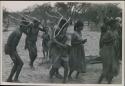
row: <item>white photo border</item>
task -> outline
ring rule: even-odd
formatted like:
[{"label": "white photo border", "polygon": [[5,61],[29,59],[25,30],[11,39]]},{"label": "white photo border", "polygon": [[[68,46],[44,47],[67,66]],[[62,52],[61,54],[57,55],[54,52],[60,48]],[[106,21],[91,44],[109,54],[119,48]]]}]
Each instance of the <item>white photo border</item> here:
[{"label": "white photo border", "polygon": [[0,1],[0,7],[1,5],[0,10],[0,48],[1,46],[0,51],[0,79],[1,85],[43,85],[44,86],[45,85],[50,86],[48,85],[52,86],[50,85],[55,86],[108,86],[106,85],[111,86],[124,86],[125,83],[123,82],[125,81],[124,78],[125,77],[124,72],[125,67],[124,64],[125,61],[124,56],[124,47],[125,49],[124,42],[125,42],[124,39],[125,41],[124,34],[125,34],[124,31],[125,33],[124,29],[125,21],[124,22],[125,18],[125,8],[124,10],[125,5],[125,1],[40,1],[43,2],[83,2],[98,3],[120,3],[122,6],[122,84],[55,84],[51,83],[53,84],[41,83],[36,83],[38,84],[34,83],[13,83],[3,82],[2,79],[2,50],[3,52],[2,45],[3,47],[2,42],[2,38],[3,40],[2,35],[3,37],[2,33],[3,35],[2,28],[3,23],[2,20],[3,17],[2,6],[3,8],[2,3],[5,1]]}]

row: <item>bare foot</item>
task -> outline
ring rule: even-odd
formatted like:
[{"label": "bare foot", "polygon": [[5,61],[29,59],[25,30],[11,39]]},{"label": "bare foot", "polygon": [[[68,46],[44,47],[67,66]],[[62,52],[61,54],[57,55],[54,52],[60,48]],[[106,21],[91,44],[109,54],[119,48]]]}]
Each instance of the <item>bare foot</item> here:
[{"label": "bare foot", "polygon": [[58,79],[62,79],[64,77],[60,74],[55,74],[55,75]]}]

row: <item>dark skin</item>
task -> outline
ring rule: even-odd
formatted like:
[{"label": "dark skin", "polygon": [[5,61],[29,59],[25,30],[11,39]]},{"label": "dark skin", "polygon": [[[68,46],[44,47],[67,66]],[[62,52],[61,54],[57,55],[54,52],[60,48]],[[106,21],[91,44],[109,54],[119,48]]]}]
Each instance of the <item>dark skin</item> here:
[{"label": "dark skin", "polygon": [[44,57],[42,58],[46,60],[44,62],[42,59],[42,62],[38,64],[41,65],[44,63],[45,63],[49,61],[49,55],[48,57],[49,53],[49,46],[50,36],[48,32],[48,29],[50,28],[46,29],[47,30],[43,33],[42,38],[43,39],[42,42],[43,51],[43,55]]},{"label": "dark skin", "polygon": [[[96,83],[101,84],[101,83],[105,77],[105,79],[106,79],[108,84],[111,84],[112,80],[114,76],[108,75],[110,76],[107,76],[102,73],[100,77],[99,78],[98,82]],[[104,40],[103,43],[107,44],[105,43],[110,43],[114,40],[112,39],[108,40]],[[114,25],[110,28],[108,28],[106,32],[110,32],[108,31],[112,32],[113,30],[114,29],[110,29],[114,27]],[[109,72],[111,71],[110,69]],[[109,36],[109,38],[110,38],[110,37]]]},{"label": "dark skin", "polygon": [[[57,78],[62,79],[63,78],[62,75],[59,73],[59,69],[57,68],[55,69],[55,72],[54,74]],[[62,24],[59,26],[60,28],[57,29],[56,31],[55,34],[57,34],[61,27],[62,27]],[[62,46],[63,46],[63,44],[55,40],[55,39],[53,39],[53,42],[54,40]],[[65,34],[65,30],[63,30],[63,34]],[[65,26],[63,29],[68,26]],[[58,38],[59,36],[55,37]],[[61,35],[60,36],[61,36]],[[63,36],[63,35],[62,35]],[[60,38],[59,38],[60,39]]]},{"label": "dark skin", "polygon": [[[64,68],[64,77],[63,77],[63,83],[66,83],[67,77],[68,76],[68,62],[65,62],[64,60],[60,60],[60,65]],[[64,52],[65,56],[68,53],[68,50],[67,50],[69,46],[65,44],[63,44],[62,42],[57,41],[56,39],[53,39],[53,42],[54,42],[57,44],[61,47],[62,53]],[[50,70],[50,78],[52,79],[55,74],[58,74],[58,70],[59,68],[57,68],[52,66],[51,70]],[[65,52],[64,51],[65,51]],[[66,52],[67,52],[67,53]],[[61,56],[62,56],[62,55]],[[61,58],[61,57],[60,58]]]},{"label": "dark skin", "polygon": [[[84,39],[84,40],[77,42],[73,42],[70,44],[74,45],[78,45],[83,44],[87,42],[87,39]],[[74,71],[75,70],[70,70],[69,75],[68,73],[68,78],[71,79],[73,78],[71,76]],[[77,31],[79,33],[83,30],[83,26],[78,26],[80,27],[76,27],[78,28]],[[76,80],[78,77],[80,72],[78,70],[76,74]]]},{"label": "dark skin", "polygon": [[23,64],[23,62],[18,54],[16,49],[20,40],[21,36],[23,35],[21,34],[25,32],[25,29],[21,28],[17,29],[11,33],[9,37],[8,38],[7,42],[5,46],[6,47],[5,52],[9,52],[5,54],[8,54],[12,60],[14,64],[14,66],[13,66],[10,74],[7,80],[7,82],[12,82],[13,80],[12,79],[15,73],[14,81],[18,81],[18,78],[22,68]]},{"label": "dark skin", "polygon": [[[64,26],[62,33],[61,31],[60,35],[58,35],[55,39],[54,37],[52,41],[57,45],[60,46],[59,49],[60,53],[61,51],[60,56],[57,62],[60,63],[58,65],[62,66],[64,68],[64,72],[63,83],[67,83],[66,82],[68,75],[68,61],[66,61],[62,59],[63,57],[64,55],[64,57],[68,55],[68,50],[69,46],[66,44],[65,43],[67,40],[66,34],[66,30],[67,26],[65,28]],[[50,71],[50,79],[52,80],[54,75],[58,78],[62,78],[61,74],[60,76],[58,69],[59,71],[59,67],[52,66],[52,67]],[[58,28],[56,31],[56,35],[59,30]],[[67,56],[66,58],[68,58]]]},{"label": "dark skin", "polygon": [[37,50],[36,43],[39,30],[40,31],[46,31],[44,29],[46,28],[43,28],[39,27],[39,25],[40,23],[36,21],[34,23],[30,25],[29,30],[27,34],[26,40],[25,44],[26,43],[25,49],[28,49],[30,58],[30,64],[29,64],[31,68],[34,68],[33,64],[37,56]]},{"label": "dark skin", "polygon": [[[50,37],[47,30],[43,35],[43,40],[42,44],[43,48],[44,48],[44,45],[46,45],[46,47],[49,40],[50,40]],[[47,50],[43,49],[43,50],[44,60],[48,55],[48,48],[47,46]]]}]

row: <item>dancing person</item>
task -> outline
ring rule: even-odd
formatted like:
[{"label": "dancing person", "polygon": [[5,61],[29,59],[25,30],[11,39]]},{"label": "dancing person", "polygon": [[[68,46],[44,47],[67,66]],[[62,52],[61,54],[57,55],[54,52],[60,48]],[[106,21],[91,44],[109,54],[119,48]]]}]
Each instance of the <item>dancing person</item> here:
[{"label": "dancing person", "polygon": [[38,35],[38,32],[41,31],[45,32],[45,28],[42,28],[38,25],[40,25],[40,21],[34,18],[33,21],[34,22],[30,24],[29,30],[26,37],[25,44],[25,49],[28,49],[29,53],[30,60],[30,64],[29,64],[31,68],[33,68],[34,70],[34,68],[33,64],[37,56],[37,50],[36,43]]},{"label": "dancing person", "polygon": [[83,29],[83,25],[82,20],[81,22],[80,20],[76,22],[74,26],[74,33],[72,34],[71,41],[70,55],[68,56],[70,56],[69,61],[69,65],[70,71],[68,77],[69,79],[73,78],[71,76],[74,71],[77,71],[76,78],[78,78],[79,73],[83,72],[84,74],[86,72],[86,68],[85,57],[84,45],[87,41],[87,39],[85,39],[83,40],[82,36],[82,32],[81,32]]},{"label": "dancing person", "polygon": [[[67,26],[69,25],[67,25],[63,27],[63,31],[61,31],[61,33],[55,38],[53,38],[52,43],[53,43],[51,47],[52,47],[50,51],[51,53],[50,54],[52,61],[52,67],[50,71],[50,79],[53,80],[53,76],[57,74],[59,75],[59,68],[62,66],[64,68],[64,72],[63,83],[66,83],[67,78],[68,74],[68,54],[70,43],[69,45],[67,41],[69,41],[68,38],[68,36],[66,34]],[[63,19],[60,21],[59,28],[56,30],[55,35],[59,32],[60,28],[62,28],[62,26],[67,22],[65,21],[67,20]]]},{"label": "dancing person", "polygon": [[[14,81],[18,82],[19,81],[18,78],[24,63],[23,62],[17,52],[17,47],[22,35],[22,33],[26,33],[27,29],[22,27],[24,24],[23,24],[19,26],[21,27],[19,28],[18,28],[12,32],[8,38],[7,43],[5,45],[5,54],[9,55],[14,64],[14,66],[13,66],[10,74],[7,80],[7,82],[11,82]],[[14,80],[12,80],[12,79],[14,75],[15,74]]]}]

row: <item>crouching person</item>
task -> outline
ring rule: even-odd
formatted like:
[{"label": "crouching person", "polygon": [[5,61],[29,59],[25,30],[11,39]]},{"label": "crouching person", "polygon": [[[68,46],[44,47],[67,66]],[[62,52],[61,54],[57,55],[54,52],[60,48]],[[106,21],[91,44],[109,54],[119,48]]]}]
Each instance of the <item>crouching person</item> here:
[{"label": "crouching person", "polygon": [[[16,49],[21,38],[22,34],[23,33],[24,33],[26,28],[20,28],[22,27],[19,28],[12,32],[8,38],[7,43],[5,45],[5,54],[9,55],[14,64],[14,66],[13,66],[10,74],[7,80],[7,82],[11,82],[14,81],[18,82],[18,78],[22,68],[23,64],[23,62],[17,52],[17,49]],[[12,80],[12,79],[15,74],[14,80]]]}]

